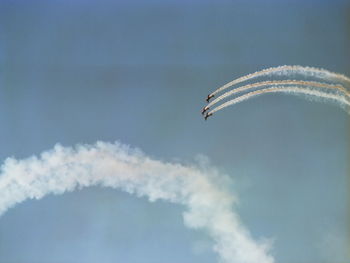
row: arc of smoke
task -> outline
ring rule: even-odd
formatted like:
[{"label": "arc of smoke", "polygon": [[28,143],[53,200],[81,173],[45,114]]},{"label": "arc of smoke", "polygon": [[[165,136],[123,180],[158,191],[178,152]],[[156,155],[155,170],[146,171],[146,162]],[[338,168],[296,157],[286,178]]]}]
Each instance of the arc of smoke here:
[{"label": "arc of smoke", "polygon": [[249,84],[244,86],[238,87],[230,91],[228,91],[215,99],[207,105],[207,107],[211,107],[226,98],[235,94],[249,90],[255,88],[259,88],[267,86],[293,85],[304,86],[311,88],[323,88],[336,90],[342,92],[345,96],[349,97],[350,95],[350,94],[343,86],[338,84],[336,85],[325,83],[313,81],[288,80],[283,80],[281,81],[266,81]]},{"label": "arc of smoke", "polygon": [[[212,114],[227,107],[244,101],[250,99],[259,95],[271,93],[285,93],[299,95],[304,95],[311,96],[316,99],[322,98],[335,101],[340,105],[350,106],[350,101],[345,98],[344,96],[337,94],[310,89],[298,87],[299,86],[292,87],[288,87],[283,86],[277,87],[267,88],[255,91],[250,92],[235,98],[227,102],[220,105],[212,110],[207,114]],[[350,112],[347,108],[347,112],[350,113]]]},{"label": "arc of smoke", "polygon": [[220,92],[224,90],[242,82],[250,80],[259,77],[264,76],[268,76],[276,74],[282,75],[299,74],[305,77],[312,77],[329,81],[344,82],[342,83],[350,84],[350,78],[344,75],[328,71],[324,69],[312,67],[305,67],[296,65],[292,66],[285,65],[283,66],[273,67],[269,68],[249,74],[236,79],[222,86],[209,95],[215,95]]},{"label": "arc of smoke", "polygon": [[96,185],[118,189],[135,195],[148,197],[151,202],[159,199],[184,205],[187,209],[183,216],[185,225],[191,228],[197,228],[206,230],[216,243],[214,249],[219,255],[221,262],[226,263],[273,263],[274,259],[268,254],[268,244],[263,242],[255,242],[240,221],[233,209],[235,199],[232,194],[225,186],[229,182],[229,178],[221,175],[213,168],[206,167],[184,166],[180,164],[157,161],[148,157],[140,151],[118,143],[113,144],[98,142],[94,145],[79,145],[75,149],[56,145],[53,150],[42,153],[40,157],[33,156],[27,159],[19,160],[8,158],[1,167],[0,180],[0,215],[4,213],[11,207],[28,199],[39,199],[48,194],[60,194],[80,188]]}]

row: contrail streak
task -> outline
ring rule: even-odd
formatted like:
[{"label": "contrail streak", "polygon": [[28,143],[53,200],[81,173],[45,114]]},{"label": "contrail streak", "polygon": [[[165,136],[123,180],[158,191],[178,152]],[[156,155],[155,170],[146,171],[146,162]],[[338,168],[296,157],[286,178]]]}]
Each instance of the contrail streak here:
[{"label": "contrail streak", "polygon": [[[323,98],[329,100],[333,100],[337,102],[342,105],[350,106],[350,101],[340,95],[327,92],[324,92],[305,88],[301,88],[297,86],[293,87],[286,87],[282,86],[278,87],[267,88],[247,93],[224,103],[210,111],[209,114],[214,113],[227,107],[244,101],[250,99],[259,95],[271,93],[285,93],[299,95],[307,95],[311,96],[315,98]],[[347,112],[350,113],[350,112],[347,108]]]},{"label": "contrail streak", "polygon": [[230,96],[238,93],[241,92],[247,91],[251,89],[264,87],[268,86],[287,85],[293,85],[304,86],[312,88],[321,88],[334,89],[344,93],[344,95],[349,97],[350,93],[342,86],[338,84],[339,85],[334,85],[326,83],[311,81],[289,80],[283,80],[281,81],[266,81],[250,84],[236,88],[223,94],[208,104],[207,107],[211,107],[222,100]]},{"label": "contrail streak", "polygon": [[39,199],[49,194],[60,194],[80,188],[97,185],[105,187],[110,187],[134,194],[139,197],[146,196],[150,201],[163,200],[184,205],[186,209],[183,215],[186,227],[206,230],[213,239],[215,244],[214,249],[219,255],[221,263],[273,263],[274,259],[269,255],[267,242],[255,242],[247,230],[241,223],[234,209],[235,199],[226,186],[231,183],[228,177],[221,175],[213,168],[204,166],[186,166],[176,163],[163,162],[149,158],[139,150],[130,148],[119,143],[114,144],[98,142],[94,145],[80,145],[74,148],[57,145],[51,150],[43,153],[38,157],[34,156],[27,159],[19,160],[8,158],[1,167],[0,178],[0,215],[15,205],[28,199]]},{"label": "contrail streak", "polygon": [[241,77],[234,80],[224,85],[213,92],[209,95],[215,95],[218,93],[239,83],[250,80],[257,77],[274,75],[278,74],[279,75],[286,75],[288,76],[294,74],[299,74],[305,77],[312,77],[329,81],[344,82],[342,83],[350,84],[350,78],[344,75],[328,71],[328,70],[317,68],[311,67],[295,66],[291,66],[286,65],[282,66],[274,67],[255,72]]}]

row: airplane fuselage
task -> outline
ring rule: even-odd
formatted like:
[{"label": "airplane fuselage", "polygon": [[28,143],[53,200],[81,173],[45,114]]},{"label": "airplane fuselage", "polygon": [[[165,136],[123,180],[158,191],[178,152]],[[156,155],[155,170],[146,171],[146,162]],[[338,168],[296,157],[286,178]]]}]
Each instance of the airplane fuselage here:
[{"label": "airplane fuselage", "polygon": [[206,97],[208,98],[206,100],[209,104],[210,99],[214,97],[216,95],[210,94]]}]

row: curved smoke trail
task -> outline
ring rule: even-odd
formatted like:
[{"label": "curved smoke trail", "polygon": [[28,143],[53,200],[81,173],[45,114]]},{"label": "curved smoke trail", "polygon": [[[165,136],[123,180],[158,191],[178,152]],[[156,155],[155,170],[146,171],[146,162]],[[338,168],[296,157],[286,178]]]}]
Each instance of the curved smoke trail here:
[{"label": "curved smoke trail", "polygon": [[251,89],[264,87],[269,86],[292,85],[304,86],[310,89],[319,88],[324,88],[340,92],[344,94],[344,96],[350,97],[350,93],[341,85],[337,84],[338,85],[334,85],[326,83],[311,81],[289,80],[284,80],[280,81],[265,81],[249,84],[244,86],[238,87],[232,90],[228,91],[215,99],[207,105],[207,107],[211,107],[226,98],[237,93],[247,91]]},{"label": "curved smoke trail", "polygon": [[1,167],[0,180],[0,215],[4,213],[11,207],[28,199],[39,199],[48,194],[60,194],[80,188],[96,185],[118,189],[139,196],[146,196],[151,202],[160,199],[184,205],[186,209],[184,216],[185,225],[192,228],[205,229],[215,241],[214,249],[219,255],[222,263],[273,263],[274,259],[268,254],[268,244],[255,242],[241,223],[236,213],[232,210],[235,199],[225,186],[229,182],[229,178],[220,175],[214,168],[189,166],[173,163],[167,163],[152,159],[148,157],[140,151],[118,143],[113,144],[98,142],[94,145],[82,145],[72,148],[56,145],[53,150],[42,153],[39,157],[34,156],[27,159],[19,160],[8,158]]},{"label": "curved smoke trail", "polygon": [[262,89],[247,93],[224,103],[210,111],[209,114],[212,114],[227,107],[244,101],[260,95],[271,93],[285,93],[297,95],[304,95],[309,96],[314,99],[324,99],[328,101],[334,101],[341,106],[343,106],[350,115],[349,105],[350,107],[350,101],[343,96],[335,93],[325,92],[320,91],[306,88],[301,88],[297,86],[291,87],[279,86],[281,87],[275,87]]},{"label": "curved smoke trail", "polygon": [[294,74],[298,74],[304,77],[311,77],[324,80],[329,81],[341,82],[346,84],[350,84],[350,78],[344,75],[328,71],[328,70],[313,67],[293,66],[284,65],[284,66],[273,67],[259,71],[243,76],[232,81],[222,86],[209,95],[215,95],[220,92],[224,90],[242,82],[250,80],[258,77],[276,75],[284,75],[289,76]]}]

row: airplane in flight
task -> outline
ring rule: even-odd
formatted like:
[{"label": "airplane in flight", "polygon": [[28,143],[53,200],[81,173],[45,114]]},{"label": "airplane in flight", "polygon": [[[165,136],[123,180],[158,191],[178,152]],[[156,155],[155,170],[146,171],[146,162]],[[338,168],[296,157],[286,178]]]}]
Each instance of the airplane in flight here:
[{"label": "airplane in flight", "polygon": [[201,114],[204,115],[204,114],[208,109],[209,111],[209,107],[207,106],[205,106],[202,110]]},{"label": "airplane in flight", "polygon": [[204,116],[205,120],[208,120],[206,119],[214,114],[212,113],[206,113],[205,118]]},{"label": "airplane in flight", "polygon": [[216,95],[210,94],[206,97],[208,98],[206,100],[209,104],[210,99],[214,97]]}]

